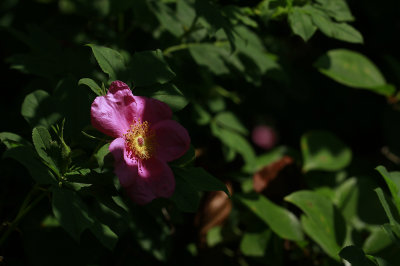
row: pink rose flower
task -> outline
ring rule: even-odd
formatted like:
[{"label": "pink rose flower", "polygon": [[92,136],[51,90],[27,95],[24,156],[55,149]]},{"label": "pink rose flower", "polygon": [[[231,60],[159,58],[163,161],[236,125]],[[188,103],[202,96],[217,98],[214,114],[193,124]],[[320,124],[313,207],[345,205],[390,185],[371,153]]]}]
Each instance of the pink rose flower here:
[{"label": "pink rose flower", "polygon": [[145,204],[159,197],[171,197],[175,188],[175,180],[172,171],[167,163],[180,157],[187,151],[190,145],[190,138],[186,129],[172,119],[172,112],[168,105],[156,99],[138,96],[133,96],[132,92],[126,84],[120,81],[114,81],[110,86],[107,95],[96,97],[91,107],[91,121],[93,126],[100,131],[115,138],[110,144],[109,149],[115,160],[115,172],[120,182],[134,202],[141,204]]},{"label": "pink rose flower", "polygon": [[259,125],[254,128],[252,132],[252,139],[255,144],[262,148],[266,150],[273,148],[276,145],[277,141],[277,135],[274,129],[268,126],[264,125]]}]

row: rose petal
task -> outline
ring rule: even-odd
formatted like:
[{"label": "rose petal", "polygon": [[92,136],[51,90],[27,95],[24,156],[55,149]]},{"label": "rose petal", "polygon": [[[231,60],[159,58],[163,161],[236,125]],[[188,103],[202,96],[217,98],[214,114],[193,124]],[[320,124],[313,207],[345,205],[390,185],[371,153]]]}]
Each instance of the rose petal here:
[{"label": "rose petal", "polygon": [[173,120],[163,120],[153,125],[151,129],[155,131],[157,144],[156,149],[156,157],[163,161],[169,162],[178,158],[182,156],[189,149],[190,143],[190,138],[186,129],[177,122]]},{"label": "rose petal", "polygon": [[107,95],[96,97],[91,107],[91,121],[93,126],[100,131],[112,137],[121,137],[129,129],[130,125],[137,117],[137,111],[135,99],[129,87],[124,83],[120,81],[114,81],[111,85]]},{"label": "rose petal", "polygon": [[160,197],[164,197],[168,198],[172,196],[175,188],[175,180],[172,171],[169,166],[165,163],[153,158],[142,161],[138,171],[139,175],[131,186],[127,188],[128,195],[132,198],[133,201],[139,204],[144,204],[148,203],[154,199]]},{"label": "rose petal", "polygon": [[138,176],[138,169],[137,162],[133,160],[129,157],[125,148],[125,140],[122,138],[117,138],[110,144],[109,149],[113,156],[115,160],[115,170],[114,168],[115,173],[119,179],[120,182],[123,187],[128,187],[132,185]]},{"label": "rose petal", "polygon": [[172,111],[168,105],[156,99],[139,96],[134,96],[134,98],[137,104],[137,110],[138,114],[142,121],[146,121],[150,123],[150,124],[154,124],[158,122],[158,121],[167,120],[172,118]]}]

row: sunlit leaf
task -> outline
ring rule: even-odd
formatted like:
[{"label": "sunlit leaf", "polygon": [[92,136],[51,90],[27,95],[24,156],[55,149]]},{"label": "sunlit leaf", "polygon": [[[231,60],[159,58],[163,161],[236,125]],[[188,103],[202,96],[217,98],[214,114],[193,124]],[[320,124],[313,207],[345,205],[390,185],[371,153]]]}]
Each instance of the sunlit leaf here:
[{"label": "sunlit leaf", "polygon": [[288,201],[294,204],[302,210],[306,214],[301,216],[301,223],[305,232],[315,241],[320,245],[325,252],[333,258],[337,260],[339,259],[338,254],[343,243],[346,230],[344,219],[329,199],[316,192],[303,190],[295,192],[284,198]]},{"label": "sunlit leaf", "polygon": [[395,90],[391,85],[386,84],[385,79],[377,67],[366,57],[358,52],[342,49],[338,49],[334,50],[331,50],[317,60],[315,64],[319,71],[325,75],[344,85],[356,88],[360,88],[370,90],[379,94],[387,95],[388,96],[393,94]]},{"label": "sunlit leaf", "polygon": [[303,9],[298,7],[294,7],[288,16],[289,22],[293,32],[301,37],[304,41],[308,41],[313,35],[317,29],[317,28],[312,22],[310,15],[306,13]]},{"label": "sunlit leaf", "polygon": [[272,202],[265,197],[261,195],[245,196],[240,195],[235,195],[236,200],[237,199],[246,206],[268,225],[270,226],[271,230],[281,237],[287,239],[295,241],[299,241],[303,240],[303,233],[301,229],[300,223],[296,216],[292,213],[284,208],[277,205]]},{"label": "sunlit leaf", "polygon": [[124,72],[126,69],[126,63],[122,55],[117,51],[108,47],[100,46],[92,44],[88,44],[92,51],[100,67],[104,73],[108,74],[110,80],[114,80],[121,79],[121,72]]},{"label": "sunlit leaf", "polygon": [[245,233],[240,243],[240,249],[243,254],[247,256],[261,257],[264,256],[268,243],[271,237],[271,230],[266,230],[262,232],[250,233]]},{"label": "sunlit leaf", "polygon": [[94,80],[88,78],[84,78],[79,80],[78,85],[85,85],[89,87],[95,94],[99,96],[103,95],[103,91],[102,90]]}]

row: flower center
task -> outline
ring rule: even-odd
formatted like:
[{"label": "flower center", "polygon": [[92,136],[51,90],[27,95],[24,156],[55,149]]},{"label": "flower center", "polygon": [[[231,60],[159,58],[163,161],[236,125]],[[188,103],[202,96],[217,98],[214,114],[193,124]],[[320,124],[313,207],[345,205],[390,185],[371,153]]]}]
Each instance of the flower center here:
[{"label": "flower center", "polygon": [[141,159],[143,160],[151,158],[155,151],[156,142],[155,141],[155,135],[154,131],[149,128],[149,124],[147,121],[141,122],[140,120],[136,120],[130,127],[130,128],[124,136],[126,145],[128,149],[129,155],[132,159]]}]

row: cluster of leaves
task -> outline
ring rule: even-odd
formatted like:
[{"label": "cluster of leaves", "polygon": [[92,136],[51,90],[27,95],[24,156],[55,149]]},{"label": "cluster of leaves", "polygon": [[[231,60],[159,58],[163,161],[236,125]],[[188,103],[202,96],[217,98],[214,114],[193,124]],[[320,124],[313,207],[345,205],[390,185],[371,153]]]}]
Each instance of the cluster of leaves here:
[{"label": "cluster of leaves", "polygon": [[[399,173],[376,167],[383,179],[372,169],[379,164],[397,170],[400,160],[397,155],[400,150],[399,129],[394,125],[399,122],[397,85],[400,81],[400,64],[388,51],[382,63],[376,44],[367,43],[376,33],[364,36],[356,28],[357,21],[345,0],[269,0],[255,1],[149,0],[124,1],[42,0],[29,1],[5,0],[0,5],[0,29],[4,37],[4,72],[8,74],[5,87],[15,89],[14,96],[0,103],[10,115],[0,129],[2,148],[0,191],[0,236],[1,254],[8,263],[37,265],[72,264],[187,264],[199,260],[207,264],[250,265],[337,265],[345,260],[353,265],[395,265],[399,264],[400,222]],[[176,189],[171,199],[158,199],[145,206],[137,206],[127,198],[113,171],[113,162],[108,150],[110,140],[90,126],[90,106],[94,98],[105,94],[108,86],[114,80],[124,81],[132,88],[134,94],[155,98],[168,104],[174,112],[174,118],[187,128],[193,144],[182,158],[170,163],[176,179]],[[252,128],[261,124],[275,128],[281,144],[268,152],[251,143]],[[383,131],[373,138],[377,124]],[[22,246],[25,255],[14,255]]]}]

